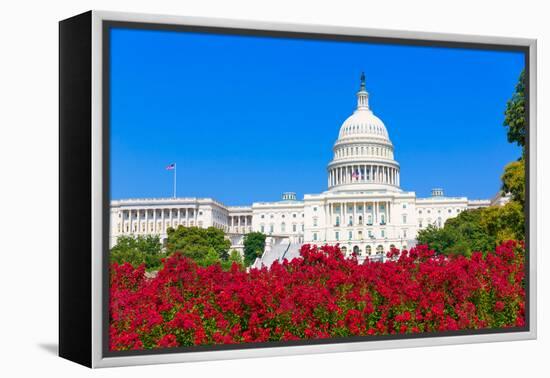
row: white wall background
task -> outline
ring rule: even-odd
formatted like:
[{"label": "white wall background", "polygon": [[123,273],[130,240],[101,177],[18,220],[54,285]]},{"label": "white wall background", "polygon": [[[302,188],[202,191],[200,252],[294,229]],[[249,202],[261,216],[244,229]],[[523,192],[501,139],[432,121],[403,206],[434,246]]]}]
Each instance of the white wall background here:
[{"label": "white wall background", "polygon": [[[549,274],[545,256],[548,243],[539,237],[539,337],[537,341],[424,348],[217,362],[109,369],[93,372],[55,356],[57,337],[57,150],[58,146],[57,121],[58,20],[92,9],[98,9],[335,25],[441,32],[539,38],[539,89],[538,96],[539,118],[539,146],[544,147],[550,141],[547,127],[550,81],[546,43],[550,43],[549,13],[544,1],[517,0],[483,1],[406,1],[325,1],[273,0],[264,1],[230,0],[194,0],[54,1],[7,1],[2,4],[0,76],[0,199],[0,246],[0,375],[5,377],[54,375],[71,377],[90,376],[111,377],[127,374],[137,377],[163,376],[208,377],[279,377],[283,376],[348,377],[366,376],[375,377],[466,377],[492,376],[496,377],[541,376],[549,374],[550,329],[548,311]],[[548,187],[549,148],[539,148],[539,195]],[[539,236],[548,224],[539,216]],[[540,214],[548,209],[542,197],[539,201]]]}]

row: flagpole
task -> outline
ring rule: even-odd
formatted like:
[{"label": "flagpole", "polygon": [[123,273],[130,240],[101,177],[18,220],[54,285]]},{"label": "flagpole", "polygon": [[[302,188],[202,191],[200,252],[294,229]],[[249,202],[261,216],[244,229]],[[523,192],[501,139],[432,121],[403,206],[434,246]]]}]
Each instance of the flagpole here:
[{"label": "flagpole", "polygon": [[176,174],[177,166],[175,162],[174,165],[174,175],[173,179],[174,177],[173,188],[173,198],[176,198],[176,182],[177,182],[176,178]]}]

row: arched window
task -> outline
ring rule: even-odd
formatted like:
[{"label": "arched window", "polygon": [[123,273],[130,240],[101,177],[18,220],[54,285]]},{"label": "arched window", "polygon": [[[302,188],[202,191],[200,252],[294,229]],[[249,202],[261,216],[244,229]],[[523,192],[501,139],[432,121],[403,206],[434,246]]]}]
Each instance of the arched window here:
[{"label": "arched window", "polygon": [[378,254],[382,254],[384,251],[384,249],[382,245],[378,245],[376,249],[376,253]]},{"label": "arched window", "polygon": [[313,226],[316,227],[318,226],[318,218],[314,217],[316,218],[313,218]]},{"label": "arched window", "polygon": [[347,247],[343,246],[342,248],[341,246],[341,252],[344,254],[346,254],[347,250]]},{"label": "arched window", "polygon": [[385,221],[385,214],[381,214],[381,223],[383,226],[386,222]]},{"label": "arched window", "polygon": [[286,232],[286,226],[284,222],[282,223],[281,224],[281,231],[282,233]]},{"label": "arched window", "polygon": [[372,252],[372,249],[370,245],[367,245],[365,248],[366,254],[370,256]]},{"label": "arched window", "polygon": [[394,249],[397,247],[393,244],[390,245],[390,250],[393,249]]},{"label": "arched window", "polygon": [[357,245],[353,247],[353,252],[354,254],[359,256],[361,255],[361,251],[359,247]]},{"label": "arched window", "polygon": [[348,225],[351,226],[353,225],[353,216],[349,216],[349,221]]},{"label": "arched window", "polygon": [[340,217],[338,216],[336,216],[336,225],[337,227],[340,226]]},{"label": "arched window", "polygon": [[362,225],[363,223],[363,217],[360,215],[358,219],[358,220],[359,223],[357,224]]},{"label": "arched window", "polygon": [[367,223],[368,225],[372,225],[372,215],[369,214],[367,217]]}]

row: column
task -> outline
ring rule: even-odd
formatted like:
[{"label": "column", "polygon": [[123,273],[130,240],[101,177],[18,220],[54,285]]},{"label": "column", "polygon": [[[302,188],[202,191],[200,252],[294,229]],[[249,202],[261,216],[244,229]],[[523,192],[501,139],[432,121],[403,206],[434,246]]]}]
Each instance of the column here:
[{"label": "column", "polygon": [[129,213],[128,220],[129,226],[128,230],[130,230],[127,232],[131,233],[133,232],[132,229],[132,216],[133,218],[132,210],[128,210],[128,215]]},{"label": "column", "polygon": [[198,226],[197,220],[198,216],[198,207],[199,209],[198,205],[197,205],[194,212],[194,222],[195,226],[199,227]]},{"label": "column", "polygon": [[341,217],[342,217],[341,221],[341,225],[344,227],[348,226],[347,225],[347,204],[344,202],[342,202],[341,205],[342,210]]}]

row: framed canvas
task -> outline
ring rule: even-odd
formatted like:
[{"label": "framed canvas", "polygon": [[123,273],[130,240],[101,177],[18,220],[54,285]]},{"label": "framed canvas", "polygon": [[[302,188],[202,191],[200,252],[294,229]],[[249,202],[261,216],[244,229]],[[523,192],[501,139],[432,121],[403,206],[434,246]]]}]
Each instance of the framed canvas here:
[{"label": "framed canvas", "polygon": [[531,339],[536,338],[536,41],[525,39],[138,14],[91,11],[60,22],[60,260],[59,355],[89,367],[115,366]]}]

